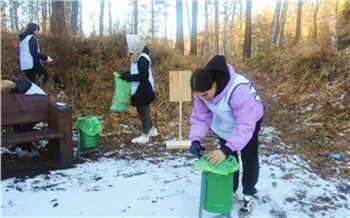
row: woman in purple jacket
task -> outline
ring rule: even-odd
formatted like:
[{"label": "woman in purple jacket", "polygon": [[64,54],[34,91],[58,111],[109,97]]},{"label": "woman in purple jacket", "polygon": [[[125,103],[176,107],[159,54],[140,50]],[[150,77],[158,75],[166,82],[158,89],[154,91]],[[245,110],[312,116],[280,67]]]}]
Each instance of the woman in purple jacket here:
[{"label": "woman in purple jacket", "polygon": [[[238,155],[240,151],[243,169],[242,182],[244,198],[244,202],[239,212],[239,217],[250,217],[255,206],[253,199],[253,195],[257,193],[255,186],[258,180],[259,174],[258,143],[258,135],[260,128],[264,111],[264,105],[250,82],[241,75],[236,73],[231,65],[226,64],[226,57],[217,55],[203,68],[198,69],[193,72],[190,81],[191,88],[194,95],[194,105],[190,120],[191,125],[189,137],[192,143],[189,151],[200,159],[200,151],[205,149],[200,144],[208,132],[209,128],[217,135],[220,144],[220,148],[211,152],[208,158],[209,163],[214,164],[219,164],[230,155],[234,156],[239,162]],[[234,191],[233,201],[238,202],[238,196],[236,192],[238,188],[239,177],[239,173],[237,170],[234,175],[233,193]]]}]

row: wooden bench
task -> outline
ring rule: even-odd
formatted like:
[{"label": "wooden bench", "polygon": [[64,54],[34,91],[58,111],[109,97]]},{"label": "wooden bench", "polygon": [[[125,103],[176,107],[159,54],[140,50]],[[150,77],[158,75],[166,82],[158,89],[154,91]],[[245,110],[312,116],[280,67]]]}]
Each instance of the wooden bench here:
[{"label": "wooden bench", "polygon": [[26,124],[44,122],[48,122],[48,126],[47,129],[24,132],[15,132],[1,135],[1,146],[5,146],[42,140],[48,140],[49,142],[48,146],[49,150],[53,155],[58,168],[67,168],[72,164],[73,160],[72,126],[72,110],[70,105],[59,106],[50,100],[49,96],[45,95],[8,94],[10,95],[1,95],[1,126],[5,127],[22,124]]}]

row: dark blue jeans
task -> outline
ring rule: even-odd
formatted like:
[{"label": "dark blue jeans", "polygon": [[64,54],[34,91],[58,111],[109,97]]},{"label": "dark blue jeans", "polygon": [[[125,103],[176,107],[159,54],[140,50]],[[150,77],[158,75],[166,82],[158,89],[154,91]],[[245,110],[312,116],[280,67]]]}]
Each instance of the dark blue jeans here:
[{"label": "dark blue jeans", "polygon": [[[246,195],[253,195],[257,193],[255,186],[257,183],[259,175],[259,169],[258,146],[258,135],[260,130],[262,119],[260,119],[256,124],[255,130],[252,137],[248,143],[241,151],[241,158],[242,162],[240,166],[243,170],[242,174],[242,178],[243,194]],[[235,171],[233,175],[233,192],[237,192],[239,181],[239,171]],[[225,146],[227,140],[221,139],[223,138],[218,137],[220,142],[220,147]],[[238,154],[237,151],[230,154],[237,159],[238,163],[239,161]]]},{"label": "dark blue jeans", "polygon": [[142,126],[142,131],[144,134],[148,134],[150,129],[153,125],[153,123],[150,117],[150,110],[149,105],[145,105],[147,106],[138,106],[137,109],[138,114],[141,120]]}]

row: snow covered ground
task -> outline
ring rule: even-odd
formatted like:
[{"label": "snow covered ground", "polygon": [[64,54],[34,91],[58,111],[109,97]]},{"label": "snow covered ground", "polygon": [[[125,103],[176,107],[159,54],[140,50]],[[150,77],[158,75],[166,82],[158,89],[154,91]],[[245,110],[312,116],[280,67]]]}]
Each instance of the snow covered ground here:
[{"label": "snow covered ground", "polygon": [[[163,158],[157,159],[135,160],[120,160],[106,156],[96,161],[87,161],[71,169],[51,171],[47,174],[24,179],[12,178],[1,181],[2,199],[0,203],[3,218],[16,217],[53,217],[171,217],[198,217],[199,207],[199,197],[201,182],[201,171],[191,171],[190,167],[196,162],[196,158],[187,158],[191,155],[186,152],[178,152],[176,156],[165,154]],[[260,177],[257,187],[258,193],[255,199],[257,206],[252,217],[280,218],[295,217],[332,217],[341,218],[350,217],[350,195],[342,192],[342,187],[348,187],[349,181],[325,180],[314,174],[308,164],[297,155],[284,155],[279,152],[271,153],[271,149],[288,150],[288,146],[284,144],[276,136],[276,130],[270,127],[264,127],[261,132]],[[234,205],[231,213],[232,217],[238,217],[239,203]],[[203,211],[203,217],[211,217],[219,215]],[[238,192],[242,199],[241,186]],[[272,141],[276,145],[271,145]]]}]

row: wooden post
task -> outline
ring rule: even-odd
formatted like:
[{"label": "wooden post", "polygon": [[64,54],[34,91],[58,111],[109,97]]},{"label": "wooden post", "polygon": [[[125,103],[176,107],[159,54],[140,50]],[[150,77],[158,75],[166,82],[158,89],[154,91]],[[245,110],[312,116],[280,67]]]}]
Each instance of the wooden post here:
[{"label": "wooden post", "polygon": [[169,149],[188,149],[192,143],[188,140],[183,141],[182,138],[182,105],[183,101],[191,101],[191,92],[189,83],[191,72],[192,71],[170,71],[169,73],[169,77],[170,99],[168,99],[172,102],[177,101],[179,102],[179,128],[178,141],[167,141],[166,144],[166,148]]}]

